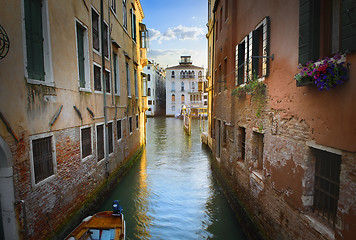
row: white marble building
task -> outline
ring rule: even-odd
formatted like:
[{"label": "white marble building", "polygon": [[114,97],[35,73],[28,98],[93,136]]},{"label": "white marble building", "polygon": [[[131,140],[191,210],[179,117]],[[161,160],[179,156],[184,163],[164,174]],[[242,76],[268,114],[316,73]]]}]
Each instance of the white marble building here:
[{"label": "white marble building", "polygon": [[204,107],[203,94],[203,67],[194,66],[191,60],[191,56],[181,56],[181,59],[178,65],[166,68],[166,116],[177,116],[181,114],[181,110],[183,106],[193,109]]}]

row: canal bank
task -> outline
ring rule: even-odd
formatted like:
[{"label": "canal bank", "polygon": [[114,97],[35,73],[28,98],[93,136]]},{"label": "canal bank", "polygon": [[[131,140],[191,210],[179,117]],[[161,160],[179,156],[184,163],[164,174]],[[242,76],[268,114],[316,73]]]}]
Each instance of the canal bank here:
[{"label": "canal bank", "polygon": [[65,217],[64,224],[58,228],[57,232],[53,234],[52,240],[61,240],[65,238],[75,227],[79,225],[82,220],[86,217],[94,214],[97,210],[98,206],[102,205],[103,203],[111,193],[112,191],[117,185],[124,177],[135,164],[136,162],[140,160],[144,150],[146,146],[142,145],[130,156],[129,156],[127,160],[122,162],[108,177],[104,182],[100,184],[94,192],[83,202],[81,207],[75,211],[70,215]]},{"label": "canal bank", "polygon": [[192,136],[185,135],[183,128],[183,121],[175,118],[147,118],[147,140],[146,149],[139,160],[116,187],[111,195],[98,211],[110,210],[113,200],[118,199],[123,208],[127,229],[127,239],[242,239],[246,239],[241,227],[228,203],[221,188],[213,178],[210,163],[210,154],[200,143],[199,120],[192,120]]}]

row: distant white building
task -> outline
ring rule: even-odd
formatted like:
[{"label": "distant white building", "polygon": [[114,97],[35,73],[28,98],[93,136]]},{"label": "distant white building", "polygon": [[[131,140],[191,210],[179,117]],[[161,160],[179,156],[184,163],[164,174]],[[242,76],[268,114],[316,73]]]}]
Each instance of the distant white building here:
[{"label": "distant white building", "polygon": [[155,61],[148,61],[148,65],[143,68],[143,71],[146,75],[146,81],[147,86],[145,86],[147,99],[148,103],[148,109],[146,112],[146,116],[151,116],[162,115],[165,109],[165,78],[164,69],[159,66],[160,65],[153,62]]},{"label": "distant white building", "polygon": [[166,116],[176,116],[181,114],[181,110],[183,106],[188,107],[192,109],[194,114],[194,109],[196,109],[204,107],[203,86],[203,71],[204,71],[203,67],[194,66],[191,60],[191,56],[181,56],[181,60],[178,65],[171,67],[166,68]]}]

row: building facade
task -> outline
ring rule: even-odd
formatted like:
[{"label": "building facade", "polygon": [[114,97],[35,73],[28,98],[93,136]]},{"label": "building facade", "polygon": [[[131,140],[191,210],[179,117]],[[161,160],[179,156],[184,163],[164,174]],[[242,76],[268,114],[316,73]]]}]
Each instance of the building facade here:
[{"label": "building facade", "polygon": [[146,91],[148,109],[146,112],[146,116],[154,116],[165,115],[165,74],[164,69],[159,66],[160,65],[153,62],[155,61],[148,61],[148,65],[144,67],[143,71],[146,75],[146,82],[144,83]]},{"label": "building facade", "polygon": [[4,1],[0,11],[2,28],[7,32],[10,43],[8,54],[0,61],[0,109],[1,113],[0,130],[0,185],[2,239],[47,239],[60,229],[84,204],[89,202],[112,175],[134,155],[145,142],[145,114],[142,107],[141,86],[141,70],[147,62],[145,45],[146,29],[142,21],[144,14],[139,0],[107,1],[92,0],[86,1],[18,0],[16,1]]},{"label": "building facade", "polygon": [[353,239],[356,233],[356,201],[355,197],[356,187],[356,130],[354,122],[356,115],[354,108],[356,86],[355,82],[356,46],[356,13],[355,2],[350,0],[317,1],[307,0],[278,2],[257,0],[247,1],[219,0],[221,1],[209,1],[210,16],[208,25],[209,57],[208,79],[212,101],[209,108],[212,112],[209,118],[211,147],[214,157],[214,165],[254,223],[259,227],[261,235],[269,239]]},{"label": "building facade", "polygon": [[166,68],[166,116],[177,116],[181,114],[181,111],[184,106],[193,109],[203,108],[204,106],[202,87],[203,85],[203,73],[204,69],[202,67],[194,66],[192,63],[190,56],[181,56],[181,60],[179,64],[175,66]]}]

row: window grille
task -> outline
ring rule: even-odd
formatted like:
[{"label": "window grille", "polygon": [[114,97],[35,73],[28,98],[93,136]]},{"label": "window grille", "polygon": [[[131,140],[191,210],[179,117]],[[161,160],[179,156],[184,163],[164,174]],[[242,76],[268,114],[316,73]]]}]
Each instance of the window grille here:
[{"label": "window grille", "polygon": [[35,183],[37,183],[45,179],[54,174],[53,166],[52,147],[52,136],[48,137],[34,140],[32,142],[33,159],[35,176]]},{"label": "window grille", "polygon": [[316,159],[315,166],[315,181],[314,185],[315,189],[314,198],[314,211],[325,219],[330,223],[334,225],[336,217],[338,200],[339,198],[339,192],[340,184],[339,180],[340,176],[341,160],[341,156],[339,155],[320,150],[314,149],[315,159]]}]

